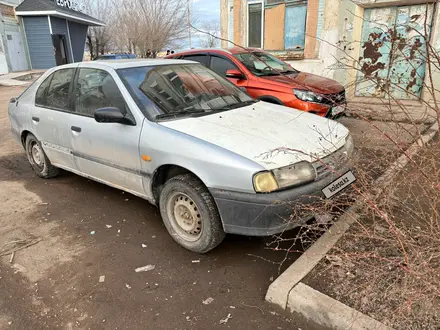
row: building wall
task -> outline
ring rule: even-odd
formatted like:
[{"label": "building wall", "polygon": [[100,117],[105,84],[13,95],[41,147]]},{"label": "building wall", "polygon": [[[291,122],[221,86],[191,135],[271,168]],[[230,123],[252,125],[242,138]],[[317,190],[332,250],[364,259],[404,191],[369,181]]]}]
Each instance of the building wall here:
[{"label": "building wall", "polygon": [[[229,12],[230,2],[227,0],[221,0],[220,3],[220,28],[221,38],[224,39],[228,39],[229,27],[228,28],[229,22]],[[221,47],[223,48],[227,48],[228,46],[228,42],[224,40],[221,40]]]},{"label": "building wall", "polygon": [[55,66],[56,65],[48,20],[48,16],[35,16],[29,17],[23,17],[24,26],[32,67],[32,69],[47,69]]},{"label": "building wall", "polygon": [[79,62],[83,60],[85,46],[86,38],[88,27],[89,26],[69,21],[68,24],[70,32],[72,49],[73,49],[74,61],[75,62]]},{"label": "building wall", "polygon": [[[302,7],[301,0],[295,0],[293,3],[289,0],[284,3],[277,3],[273,5],[267,5],[265,0],[232,0],[233,10],[233,42],[241,46],[247,46],[248,40],[248,5],[254,3],[262,3],[264,20],[263,31],[264,48],[272,50],[280,57],[284,59],[289,59],[316,58],[316,42],[315,38],[310,38],[306,35],[315,35],[319,24],[319,15],[320,3],[325,0],[310,0],[306,1],[307,9],[306,17],[303,17],[303,22],[306,21],[306,26],[300,27],[295,20],[286,18],[287,10],[294,17],[303,12],[300,8]],[[230,39],[231,33],[231,28],[229,12],[229,8],[231,5],[231,0],[220,0],[221,14],[221,24],[222,38]],[[290,28],[301,29],[302,39],[305,40],[304,46],[298,47],[301,49],[285,49],[285,41],[287,36],[292,37],[292,34],[286,33],[286,28]],[[221,47],[228,47],[227,42],[223,42]],[[223,12],[228,9],[228,13]]]},{"label": "building wall", "polygon": [[247,20],[247,6],[248,0],[233,0],[234,13],[234,32],[233,36],[234,38],[234,42],[238,45],[244,46],[246,43],[246,36],[247,30],[246,26]]},{"label": "building wall", "polygon": [[29,68],[27,61],[26,51],[25,43],[21,33],[20,25],[15,16],[14,7],[18,4],[18,0],[16,1],[8,0],[10,1],[3,1],[0,4],[0,74],[4,74],[13,71],[13,68],[11,63],[10,54],[11,49],[8,49],[8,43],[7,36],[9,31],[14,39],[19,42],[23,45],[24,57],[23,61],[21,61],[20,70],[27,69]]},{"label": "building wall", "polygon": [[56,34],[63,35],[65,36],[67,52],[67,56],[69,63],[75,62],[73,60],[73,56],[70,40],[70,33],[68,30],[67,21],[64,19],[59,18],[51,16],[50,19],[51,24],[52,28],[52,34]]},{"label": "building wall", "polygon": [[3,10],[4,4],[2,7],[0,4],[0,74],[5,74],[9,72],[7,57],[7,51],[6,46],[7,40],[6,42],[5,28],[3,22]]}]

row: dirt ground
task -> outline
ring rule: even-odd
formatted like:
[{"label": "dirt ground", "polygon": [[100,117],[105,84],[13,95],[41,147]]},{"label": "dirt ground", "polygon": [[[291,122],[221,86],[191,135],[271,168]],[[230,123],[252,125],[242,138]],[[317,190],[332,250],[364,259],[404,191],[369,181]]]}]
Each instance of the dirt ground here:
[{"label": "dirt ground", "polygon": [[[0,250],[10,241],[40,239],[38,243],[16,253],[12,264],[9,255],[0,258],[0,329],[255,329],[322,329],[300,317],[274,308],[264,302],[264,296],[270,281],[278,276],[278,264],[272,263],[282,261],[285,254],[265,249],[269,239],[228,236],[223,244],[207,255],[196,255],[176,245],[163,226],[157,209],[146,201],[106,186],[66,172],[53,180],[41,180],[33,174],[22,149],[11,137],[6,105],[10,98],[19,94],[24,88],[0,87]],[[155,270],[136,274],[135,268],[155,264]],[[283,267],[289,266],[298,255],[290,254]],[[214,299],[208,306],[201,302],[209,297]],[[219,323],[229,315],[233,317],[224,324]],[[99,282],[100,276],[105,276],[104,282]]]}]

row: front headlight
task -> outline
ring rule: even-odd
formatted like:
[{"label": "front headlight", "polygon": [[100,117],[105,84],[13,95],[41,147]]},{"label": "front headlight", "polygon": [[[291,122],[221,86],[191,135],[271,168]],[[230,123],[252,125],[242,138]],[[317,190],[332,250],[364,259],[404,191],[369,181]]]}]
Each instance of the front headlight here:
[{"label": "front headlight", "polygon": [[275,169],[271,172],[263,172],[257,173],[254,177],[254,187],[256,192],[271,192],[279,189],[296,186],[316,180],[316,173],[314,167],[308,162],[304,161],[278,169]]},{"label": "front headlight", "polygon": [[298,163],[281,168],[273,170],[275,177],[279,187],[282,188],[299,185],[316,180],[316,173],[314,167],[308,162],[304,161]]},{"label": "front headlight", "polygon": [[309,102],[322,102],[323,98],[322,96],[310,91],[305,90],[293,89],[293,92],[296,97],[301,100]]},{"label": "front headlight", "polygon": [[348,157],[350,158],[352,156],[354,149],[354,142],[352,137],[350,133],[346,138],[345,147],[347,154]]},{"label": "front headlight", "polygon": [[253,179],[254,183],[254,188],[256,192],[270,192],[278,189],[279,188],[274,176],[271,172],[267,171],[268,172],[262,172],[255,174]]}]

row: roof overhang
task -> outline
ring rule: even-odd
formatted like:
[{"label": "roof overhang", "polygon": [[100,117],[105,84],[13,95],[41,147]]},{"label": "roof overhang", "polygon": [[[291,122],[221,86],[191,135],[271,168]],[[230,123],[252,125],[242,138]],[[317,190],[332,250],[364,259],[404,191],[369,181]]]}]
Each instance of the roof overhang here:
[{"label": "roof overhang", "polygon": [[70,14],[54,10],[50,10],[48,11],[17,11],[14,13],[18,16],[48,16],[48,15],[56,17],[62,18],[79,23],[84,24],[91,26],[105,26],[106,24],[98,20],[89,19],[77,16],[73,14]]}]

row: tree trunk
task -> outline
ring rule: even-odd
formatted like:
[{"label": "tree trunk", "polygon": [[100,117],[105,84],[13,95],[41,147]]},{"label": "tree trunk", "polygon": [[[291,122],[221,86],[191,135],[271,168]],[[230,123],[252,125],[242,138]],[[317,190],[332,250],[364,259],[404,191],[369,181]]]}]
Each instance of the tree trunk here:
[{"label": "tree trunk", "polygon": [[91,36],[88,33],[87,35],[87,43],[89,48],[90,54],[92,60],[95,59],[95,55],[94,48]]}]

